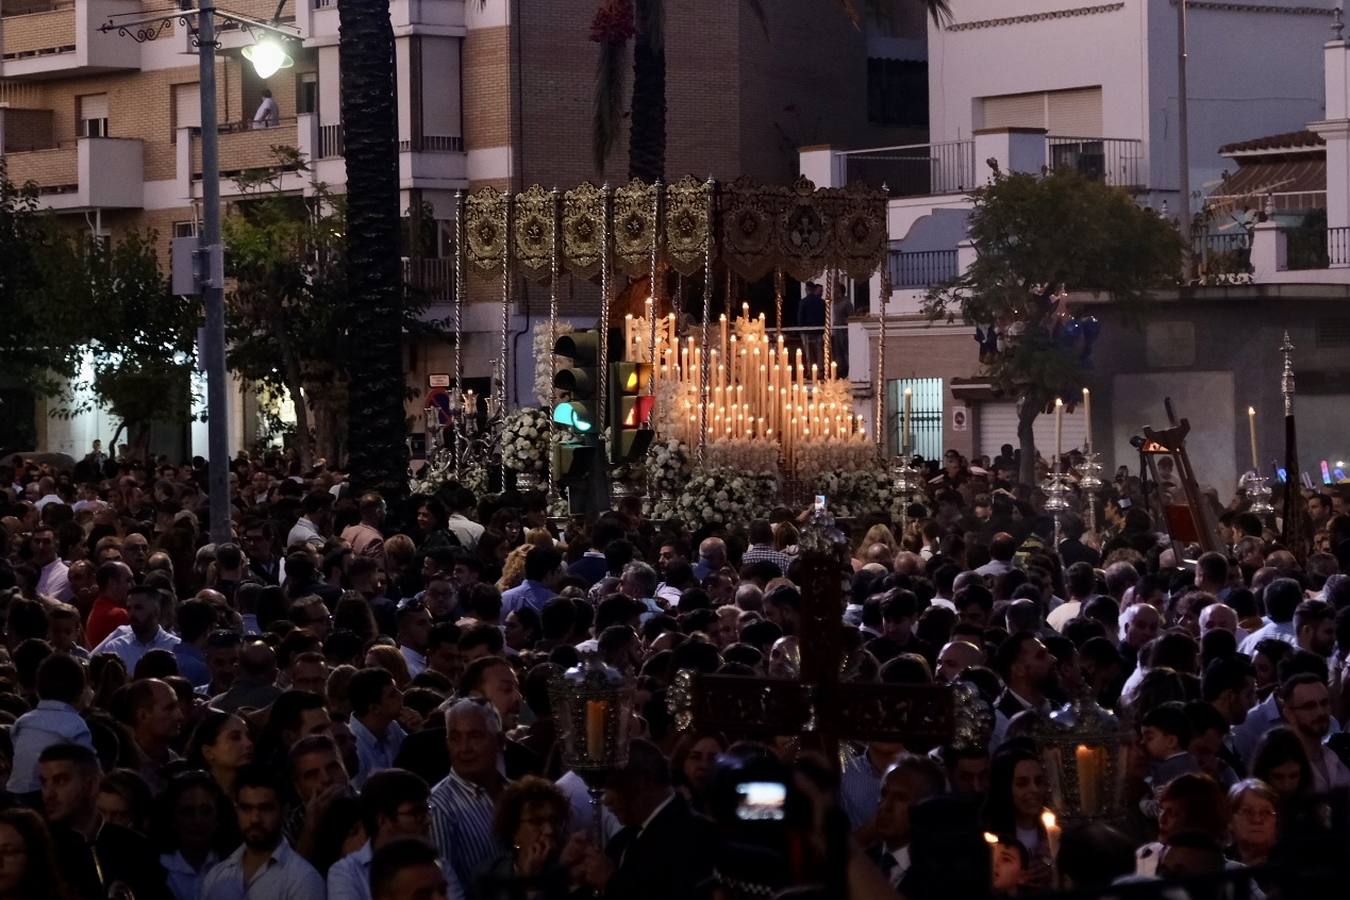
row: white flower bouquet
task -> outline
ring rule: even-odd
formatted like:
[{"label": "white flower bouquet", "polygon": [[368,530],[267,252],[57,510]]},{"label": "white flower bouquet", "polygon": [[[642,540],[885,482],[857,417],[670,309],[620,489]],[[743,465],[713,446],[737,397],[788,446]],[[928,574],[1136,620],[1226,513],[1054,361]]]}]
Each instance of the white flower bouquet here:
[{"label": "white flower bouquet", "polygon": [[709,524],[736,525],[743,528],[752,518],[767,516],[780,493],[776,473],[765,471],[749,471],[717,467],[694,470],[674,505],[674,514],[692,529]]},{"label": "white flower bouquet", "polygon": [[667,438],[653,443],[649,449],[646,460],[649,494],[656,494],[663,497],[675,497],[681,492],[693,471],[691,448],[677,438]]},{"label": "white flower bouquet", "polygon": [[548,469],[550,444],[552,429],[549,414],[544,410],[536,408],[521,408],[507,415],[503,424],[501,447],[502,462],[505,467],[517,472],[544,474]]},{"label": "white flower bouquet", "polygon": [[895,500],[893,487],[889,473],[880,467],[872,466],[865,468],[832,470],[819,475],[813,484],[813,493],[826,496],[829,508],[836,516],[846,518],[858,518],[869,514],[880,513],[893,515]]},{"label": "white flower bouquet", "polygon": [[553,403],[553,382],[557,369],[558,361],[553,352],[556,337],[571,333],[575,330],[572,324],[562,321],[556,322],[556,330],[551,339],[548,319],[536,323],[533,330],[533,339],[535,370],[534,389],[538,403],[545,407]]}]

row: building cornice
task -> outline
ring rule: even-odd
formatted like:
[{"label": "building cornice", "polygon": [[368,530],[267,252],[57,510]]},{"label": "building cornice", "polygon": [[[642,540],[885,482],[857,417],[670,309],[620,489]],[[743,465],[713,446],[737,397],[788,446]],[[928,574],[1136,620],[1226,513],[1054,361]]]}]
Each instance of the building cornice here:
[{"label": "building cornice", "polygon": [[[1287,7],[1270,4],[1235,2],[1225,0],[1186,0],[1187,9],[1194,10],[1300,16],[1333,16],[1336,10],[1332,7],[1312,6]],[[1175,6],[1178,0],[1170,0],[1171,5]]]},{"label": "building cornice", "polygon": [[1125,9],[1125,2],[1079,7],[991,19],[952,23],[945,26],[945,30],[954,32],[1001,27],[1009,25],[1022,24],[1115,12]]}]

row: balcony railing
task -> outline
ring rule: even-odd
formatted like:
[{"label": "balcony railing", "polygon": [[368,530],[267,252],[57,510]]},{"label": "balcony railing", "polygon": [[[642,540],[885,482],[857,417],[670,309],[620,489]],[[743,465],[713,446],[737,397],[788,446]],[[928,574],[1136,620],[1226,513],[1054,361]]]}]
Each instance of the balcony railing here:
[{"label": "balcony railing", "polygon": [[1141,140],[1085,137],[1046,136],[1047,166],[1052,169],[1069,168],[1077,171],[1087,178],[1118,187],[1139,187],[1143,185],[1142,169],[1143,145]]},{"label": "balcony railing", "polygon": [[[298,146],[297,122],[294,117],[282,119],[278,126],[256,129],[250,121],[219,124],[218,149],[221,175],[230,177],[244,172],[285,168],[284,161],[279,160],[275,148],[294,148]],[[192,177],[199,177],[201,172],[200,131],[194,128],[191,150]]]},{"label": "balcony railing", "polygon": [[343,126],[340,124],[318,125],[318,147],[317,158],[323,159],[340,157],[344,155],[344,147],[345,149]]},{"label": "balcony railing", "polygon": [[459,136],[437,135],[424,135],[418,140],[400,140],[399,145],[399,152],[463,152],[463,138]]},{"label": "balcony railing", "polygon": [[961,193],[975,188],[974,140],[936,143],[842,152],[845,183],[861,182],[878,188],[885,184],[891,197],[903,197]]},{"label": "balcony railing", "polygon": [[1253,271],[1251,261],[1251,235],[1245,231],[1210,233],[1201,232],[1197,234],[1193,243],[1193,259],[1199,278],[1226,277],[1249,274]]},{"label": "balcony railing", "polygon": [[453,258],[416,258],[402,257],[403,282],[410,288],[420,292],[433,303],[447,303],[453,301],[455,286]]},{"label": "balcony railing", "polygon": [[1350,265],[1350,227],[1334,227],[1326,229],[1326,235],[1325,246],[1328,265],[1333,266],[1343,266]]},{"label": "balcony railing", "polygon": [[889,257],[892,288],[930,288],[952,280],[959,274],[957,251],[953,250],[909,251],[891,250]]}]

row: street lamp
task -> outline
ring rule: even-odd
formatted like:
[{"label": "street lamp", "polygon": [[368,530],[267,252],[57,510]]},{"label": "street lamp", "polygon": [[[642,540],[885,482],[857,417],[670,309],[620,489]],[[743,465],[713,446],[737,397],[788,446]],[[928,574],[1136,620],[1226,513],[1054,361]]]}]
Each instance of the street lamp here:
[{"label": "street lamp", "polygon": [[163,15],[124,21],[113,15],[99,30],[133,38],[139,43],[155,40],[177,21],[190,30],[192,15],[197,17],[195,44],[198,49],[202,172],[202,228],[198,238],[198,271],[204,273],[199,285],[206,317],[201,351],[207,376],[209,530],[210,540],[216,544],[232,541],[229,488],[228,375],[225,357],[224,298],[224,259],[221,230],[215,54],[218,44],[215,35],[215,17],[237,24],[249,32],[262,31],[262,38],[243,52],[262,79],[293,63],[277,39],[298,39],[300,34],[276,26],[277,14],[271,24],[208,6],[195,9],[175,10]]}]

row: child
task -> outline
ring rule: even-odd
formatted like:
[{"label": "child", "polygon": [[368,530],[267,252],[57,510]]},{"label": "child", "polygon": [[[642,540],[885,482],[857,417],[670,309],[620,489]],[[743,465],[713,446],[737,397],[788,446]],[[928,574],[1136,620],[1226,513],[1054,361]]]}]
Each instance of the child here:
[{"label": "child", "polygon": [[1192,729],[1184,704],[1176,701],[1160,705],[1145,715],[1141,724],[1141,745],[1149,763],[1150,773],[1146,780],[1152,790],[1140,803],[1141,810],[1151,818],[1156,817],[1158,810],[1158,797],[1167,783],[1182,774],[1202,771],[1198,761],[1189,751]]},{"label": "child", "polygon": [[79,611],[72,604],[60,603],[48,608],[48,641],[55,652],[72,656],[88,661],[90,653],[80,645],[81,623]]}]

